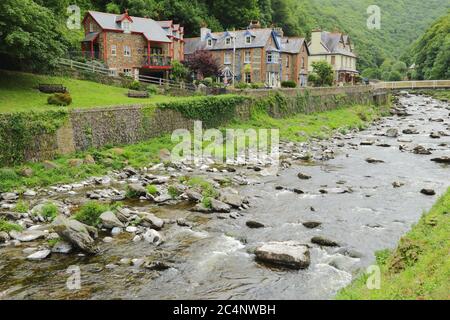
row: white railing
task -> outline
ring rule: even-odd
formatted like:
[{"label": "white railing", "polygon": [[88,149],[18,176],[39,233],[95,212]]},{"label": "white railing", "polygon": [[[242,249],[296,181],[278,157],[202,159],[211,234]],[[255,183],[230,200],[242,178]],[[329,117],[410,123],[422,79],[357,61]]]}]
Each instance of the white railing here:
[{"label": "white railing", "polygon": [[387,89],[391,90],[402,89],[433,89],[446,88],[450,88],[450,80],[424,80],[422,81],[409,81],[387,82],[382,82],[372,85],[374,89]]},{"label": "white railing", "polygon": [[[119,78],[119,75],[110,72],[108,68],[103,67],[90,63],[85,63],[72,60],[68,59],[59,59],[59,64],[63,66],[68,67],[72,69],[76,69],[99,74],[112,77]],[[195,91],[196,89],[195,85],[191,83],[178,82],[173,80],[164,79],[156,77],[140,75],[135,79],[142,83],[151,84],[166,87],[173,89],[182,89],[191,91]]]}]

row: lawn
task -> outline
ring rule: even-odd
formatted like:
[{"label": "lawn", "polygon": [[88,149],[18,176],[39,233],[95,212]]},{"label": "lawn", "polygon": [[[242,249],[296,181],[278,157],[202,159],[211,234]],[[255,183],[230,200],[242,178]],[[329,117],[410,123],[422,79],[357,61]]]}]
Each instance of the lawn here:
[{"label": "lawn", "polygon": [[128,89],[100,84],[95,82],[81,80],[77,80],[70,78],[54,77],[24,73],[0,70],[0,113],[6,113],[28,111],[36,111],[57,110],[62,107],[51,106],[47,104],[47,98],[49,95],[40,92],[36,89],[38,85],[43,83],[54,84],[62,84],[67,87],[73,99],[73,103],[68,107],[63,107],[70,109],[77,109],[118,105],[145,104],[153,104],[161,102],[166,102],[183,99],[179,97],[173,97],[158,95],[152,96],[147,99],[142,99],[130,98],[126,96]]},{"label": "lawn", "polygon": [[338,295],[337,299],[362,300],[390,300],[405,299],[414,300],[433,299],[446,300],[450,299],[450,187],[428,213],[424,215],[411,231],[402,238],[397,249],[392,252],[386,250],[377,253],[377,263],[381,269],[381,285],[379,290],[369,290],[366,285],[368,275],[364,274],[352,283],[349,287],[342,290]]}]

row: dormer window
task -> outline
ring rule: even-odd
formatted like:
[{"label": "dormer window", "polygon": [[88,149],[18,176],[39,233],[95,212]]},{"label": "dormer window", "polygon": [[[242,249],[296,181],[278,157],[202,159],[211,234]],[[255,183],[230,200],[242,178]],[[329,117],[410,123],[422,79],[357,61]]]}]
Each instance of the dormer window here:
[{"label": "dormer window", "polygon": [[94,32],[94,25],[91,21],[91,23],[89,23],[89,32],[92,33]]},{"label": "dormer window", "polygon": [[252,40],[252,37],[249,35],[247,35],[245,39],[245,43],[247,44],[251,44]]},{"label": "dormer window", "polygon": [[130,33],[131,29],[130,21],[122,21],[122,30],[126,33]]},{"label": "dormer window", "polygon": [[208,47],[212,47],[213,43],[213,41],[210,37],[208,40],[207,38],[207,45]]},{"label": "dormer window", "polygon": [[231,45],[231,37],[227,37],[225,40],[226,44],[227,45]]}]

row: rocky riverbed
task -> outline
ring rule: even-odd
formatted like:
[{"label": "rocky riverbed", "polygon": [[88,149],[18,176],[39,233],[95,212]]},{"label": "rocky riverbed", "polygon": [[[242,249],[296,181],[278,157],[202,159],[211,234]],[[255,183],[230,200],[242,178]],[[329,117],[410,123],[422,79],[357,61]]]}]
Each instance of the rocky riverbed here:
[{"label": "rocky riverbed", "polygon": [[[109,299],[113,298],[146,299],[330,299],[362,269],[373,263],[375,250],[395,247],[399,239],[450,184],[450,108],[448,104],[425,97],[402,93],[391,116],[374,123],[367,130],[336,133],[330,140],[301,143],[284,142],[281,146],[281,168],[275,176],[270,169],[270,161],[254,166],[231,164],[226,166],[206,165],[159,165],[142,169],[130,168],[72,184],[0,195],[0,217],[21,225],[25,230],[0,233],[0,299]],[[91,200],[112,203],[122,202],[121,206],[100,216],[101,228],[93,228],[70,219],[80,206]],[[208,184],[214,190],[206,203],[198,185],[189,183],[189,176]],[[43,213],[42,207],[49,202],[54,203],[59,213],[54,221]],[[74,290],[66,285],[73,275],[72,270],[80,270],[80,287]],[[23,201],[31,203],[30,210],[17,214],[16,206]],[[156,190],[149,192],[148,185],[156,186]]]}]

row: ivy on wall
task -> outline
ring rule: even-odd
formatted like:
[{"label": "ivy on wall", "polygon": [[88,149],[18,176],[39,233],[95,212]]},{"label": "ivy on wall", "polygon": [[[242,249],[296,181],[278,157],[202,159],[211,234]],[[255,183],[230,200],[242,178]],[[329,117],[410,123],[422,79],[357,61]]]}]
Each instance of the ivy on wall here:
[{"label": "ivy on wall", "polygon": [[178,111],[186,117],[190,119],[201,120],[205,127],[209,128],[221,126],[228,121],[233,119],[236,114],[236,107],[241,104],[250,99],[250,98],[242,96],[236,96],[211,96],[198,99],[157,104],[157,107],[162,108],[166,108]]},{"label": "ivy on wall", "polygon": [[37,112],[25,112],[6,114],[0,114],[0,165],[12,165],[22,163],[25,159],[25,154],[36,146],[39,141],[39,137],[43,135],[50,135],[55,133],[68,119],[68,112],[64,110],[59,111]]}]

